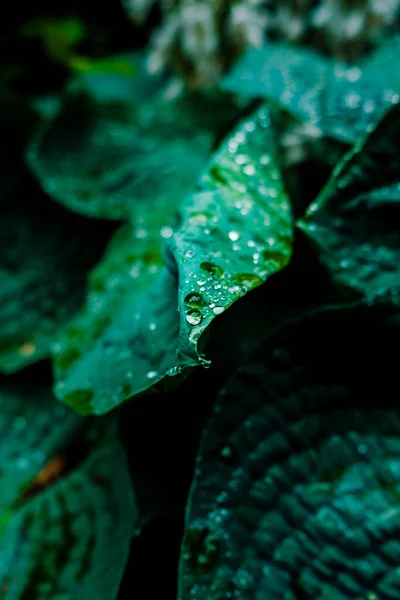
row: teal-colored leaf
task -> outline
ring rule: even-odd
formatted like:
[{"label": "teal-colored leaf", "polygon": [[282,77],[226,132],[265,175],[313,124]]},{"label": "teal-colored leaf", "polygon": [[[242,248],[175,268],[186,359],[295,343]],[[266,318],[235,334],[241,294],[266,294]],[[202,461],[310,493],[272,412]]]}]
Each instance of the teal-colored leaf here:
[{"label": "teal-colored leaf", "polygon": [[186,516],[186,526],[181,555],[179,600],[222,600],[235,597],[244,600],[326,598],[346,600],[362,598],[397,598],[400,588],[400,578],[398,570],[400,518],[398,503],[400,488],[400,415],[392,387],[396,388],[396,358],[391,351],[399,332],[364,313],[335,311],[289,326],[267,344],[232,378],[220,396],[201,443]]},{"label": "teal-colored leaf", "polygon": [[0,390],[0,479],[1,483],[0,514],[17,502],[37,475],[58,452],[60,448],[69,444],[72,436],[82,427],[84,420],[71,410],[57,403],[47,389],[28,386],[24,388],[8,387]]},{"label": "teal-colored leaf", "polygon": [[290,260],[292,244],[292,219],[290,202],[284,188],[278,162],[275,132],[271,114],[266,107],[262,107],[242,123],[221,147],[197,186],[197,191],[184,202],[180,213],[182,225],[171,240],[170,247],[179,269],[179,307],[181,316],[179,357],[182,364],[195,364],[198,359],[197,341],[213,319],[250,290],[259,286],[272,274],[282,269]]},{"label": "teal-colored leaf", "polygon": [[334,171],[332,177],[315,202],[310,205],[305,217],[298,224],[316,248],[322,261],[336,282],[372,302],[378,299],[387,298],[394,302],[399,301],[400,287],[400,239],[398,226],[400,219],[400,106],[394,106],[385,116],[374,130],[348,153]]},{"label": "teal-colored leaf", "polygon": [[[168,217],[161,204],[160,214],[155,203],[151,220],[140,228],[128,227],[118,235],[103,261],[90,278],[90,291],[85,309],[65,331],[56,350],[55,369],[57,380],[56,395],[82,412],[104,413],[130,397],[145,391],[189,368],[206,362],[200,353],[204,345],[202,335],[214,318],[223,312],[234,302],[288,264],[291,254],[292,222],[289,201],[283,187],[275,153],[274,129],[268,110],[263,107],[239,126],[217,152],[203,175],[195,192],[187,197],[180,212],[180,222],[175,231],[166,223],[159,229],[158,224]],[[165,238],[169,242],[162,262]]]},{"label": "teal-colored leaf", "polygon": [[188,94],[170,98],[162,81],[147,74],[144,66],[137,56],[137,74],[132,77],[117,74],[103,75],[93,74],[76,80],[67,92],[60,111],[55,115],[46,119],[41,130],[34,139],[28,152],[28,162],[44,189],[55,199],[73,210],[86,215],[116,219],[141,218],[152,211],[154,206],[168,210],[170,205],[176,206],[176,199],[189,192],[207,162],[219,136],[224,134],[237,114],[237,108],[224,98],[213,99],[196,94]]},{"label": "teal-colored leaf", "polygon": [[400,77],[397,63],[400,47],[400,39],[396,37],[388,41],[358,65],[348,65],[325,58],[313,50],[279,43],[272,43],[259,50],[248,50],[238,61],[231,72],[222,83],[222,88],[248,98],[266,98],[275,102],[298,119],[320,128],[324,134],[347,143],[354,143],[373,124],[377,122],[387,108],[393,104],[399,102],[400,86]]},{"label": "teal-colored leaf", "polygon": [[0,370],[9,373],[49,355],[51,344],[59,328],[69,320],[82,302],[84,296],[86,273],[98,259],[102,249],[105,230],[104,226],[69,213],[63,208],[43,197],[27,173],[21,172],[19,181],[6,182],[7,190],[0,197],[0,223]]},{"label": "teal-colored leaf", "polygon": [[0,460],[1,503],[0,524],[0,592],[6,600],[56,600],[85,597],[98,600],[111,600],[117,597],[119,585],[127,558],[134,525],[137,517],[131,482],[124,452],[116,437],[115,424],[98,421],[94,423],[57,404],[46,390],[23,391],[3,388],[0,394],[0,417],[1,437]]},{"label": "teal-colored leaf", "polygon": [[[162,255],[164,236],[172,234],[172,229],[166,226],[160,230],[144,229],[125,225],[117,232],[105,256],[89,277],[89,290],[85,307],[62,333],[55,347],[54,365],[57,382],[55,389],[56,395],[82,413],[105,413],[131,396],[143,392],[169,374],[176,374],[176,352],[179,335],[179,320],[177,310],[177,279],[164,267]],[[160,216],[154,214],[155,224]]]}]

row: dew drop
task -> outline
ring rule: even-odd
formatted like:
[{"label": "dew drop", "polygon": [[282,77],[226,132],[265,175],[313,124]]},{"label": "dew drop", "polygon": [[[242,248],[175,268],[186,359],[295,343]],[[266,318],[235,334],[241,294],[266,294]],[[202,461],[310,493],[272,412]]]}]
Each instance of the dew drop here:
[{"label": "dew drop", "polygon": [[154,379],[158,374],[158,372],[156,371],[149,371],[148,373],[147,371],[146,377],[151,380],[152,379]]},{"label": "dew drop", "polygon": [[270,156],[265,154],[260,157],[260,164],[264,166],[270,164],[271,160],[271,158]]},{"label": "dew drop", "polygon": [[223,269],[219,266],[214,263],[210,262],[203,262],[200,264],[200,268],[208,273],[214,277],[222,277],[223,275]]},{"label": "dew drop", "polygon": [[163,238],[166,239],[170,238],[173,234],[173,229],[169,226],[165,226],[161,228],[160,233]]},{"label": "dew drop", "polygon": [[262,279],[258,276],[254,274],[248,273],[244,273],[246,274],[236,274],[234,277],[235,281],[240,285],[250,289],[262,284]]},{"label": "dew drop", "polygon": [[244,165],[249,163],[250,161],[250,157],[244,154],[238,154],[235,159],[235,162],[239,165]]},{"label": "dew drop", "polygon": [[195,309],[199,309],[205,306],[205,302],[203,298],[202,294],[201,294],[197,292],[191,292],[185,297],[184,302],[185,306],[189,308]]},{"label": "dew drop", "polygon": [[234,450],[232,446],[230,445],[226,445],[221,449],[220,454],[222,459],[223,458],[225,461],[230,462],[234,457]]},{"label": "dew drop", "polygon": [[192,310],[187,313],[186,318],[187,322],[192,326],[199,325],[202,320],[202,316],[199,310]]},{"label": "dew drop", "polygon": [[252,176],[256,173],[254,165],[250,164],[249,165],[245,165],[243,168],[243,172],[247,175]]},{"label": "dew drop", "polygon": [[211,215],[207,213],[198,212],[194,212],[189,215],[188,220],[188,221],[191,225],[195,225],[204,226],[206,225]]},{"label": "dew drop", "polygon": [[238,240],[240,236],[239,232],[233,230],[228,233],[228,235],[229,239],[234,242],[236,242]]},{"label": "dew drop", "polygon": [[190,259],[194,257],[195,255],[195,250],[193,249],[189,249],[184,253],[184,257],[187,259]]},{"label": "dew drop", "polygon": [[224,313],[224,307],[220,306],[215,306],[213,309],[213,313],[216,315],[218,315],[222,313],[223,311]]},{"label": "dew drop", "polygon": [[202,333],[202,327],[193,327],[189,333],[188,338],[191,343],[196,344]]}]

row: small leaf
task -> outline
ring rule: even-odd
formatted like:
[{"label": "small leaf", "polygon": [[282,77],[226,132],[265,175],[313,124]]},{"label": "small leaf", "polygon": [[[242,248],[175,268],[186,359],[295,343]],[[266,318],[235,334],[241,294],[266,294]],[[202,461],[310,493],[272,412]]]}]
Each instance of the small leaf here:
[{"label": "small leaf", "polygon": [[270,43],[260,50],[251,49],[245,53],[222,83],[222,89],[249,98],[266,98],[275,102],[288,111],[296,118],[320,128],[324,134],[347,143],[354,143],[373,124],[377,122],[387,108],[399,101],[400,87],[400,79],[397,62],[400,44],[400,38],[396,37],[385,43],[358,65],[349,65],[328,59],[312,50],[279,43]]},{"label": "small leaf", "polygon": [[31,398],[27,392],[16,389],[2,389],[1,394],[0,420],[2,436],[0,457],[1,483],[2,487],[0,533],[0,591],[9,600],[69,598],[85,597],[108,600],[115,599],[128,554],[136,513],[131,482],[124,452],[117,439],[114,425],[100,421],[91,424],[65,407],[57,405],[46,390],[34,390]]},{"label": "small leaf", "polygon": [[332,177],[315,202],[310,205],[305,217],[297,224],[308,237],[316,248],[321,260],[332,276],[335,282],[372,302],[386,297],[398,302],[400,291],[400,241],[398,227],[400,220],[400,106],[394,106],[383,118],[373,131],[342,159],[334,171]]},{"label": "small leaf", "polygon": [[188,193],[204,167],[219,136],[223,134],[237,114],[238,109],[224,99],[212,99],[194,94],[170,98],[166,96],[165,81],[152,77],[146,73],[144,62],[139,55],[130,59],[130,63],[138,72],[131,78],[124,73],[96,74],[88,67],[90,74],[76,79],[67,92],[60,113],[47,119],[28,150],[28,162],[45,190],[57,200],[73,210],[87,215],[115,219],[128,219],[145,216],[152,211],[153,203],[168,209],[169,203],[175,205],[177,196]]},{"label": "small leaf", "polygon": [[[163,204],[153,204],[151,218],[139,227],[128,227],[117,235],[103,261],[90,277],[90,291],[84,311],[74,320],[61,337],[55,354],[56,396],[82,412],[101,414],[110,410],[128,398],[152,388],[163,381],[167,385],[185,369],[207,363],[199,351],[199,343],[204,346],[202,335],[214,318],[221,314],[236,300],[264,282],[269,276],[283,268],[290,259],[292,231],[291,211],[276,162],[273,127],[268,111],[263,108],[239,126],[218,151],[200,181],[197,191],[190,195],[184,203],[180,214],[181,224],[173,231]],[[163,246],[166,239],[169,244],[163,258]]]},{"label": "small leaf", "polygon": [[180,600],[323,598],[396,597],[400,584],[397,563],[391,559],[400,553],[398,538],[400,515],[398,504],[400,489],[400,415],[392,389],[396,386],[396,359],[391,350],[399,332],[378,322],[375,315],[353,311],[335,311],[288,326],[260,349],[230,381],[220,396],[201,443],[187,511],[180,567]]}]

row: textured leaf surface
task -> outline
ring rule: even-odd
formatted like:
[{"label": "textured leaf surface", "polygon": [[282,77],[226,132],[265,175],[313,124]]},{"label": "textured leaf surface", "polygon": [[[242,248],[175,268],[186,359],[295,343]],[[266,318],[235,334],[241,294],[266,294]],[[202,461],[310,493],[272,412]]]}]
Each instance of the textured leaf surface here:
[{"label": "textured leaf surface", "polygon": [[195,94],[172,99],[163,94],[163,82],[146,74],[144,66],[137,61],[138,73],[133,77],[110,75],[92,75],[79,79],[67,94],[61,109],[55,116],[48,118],[43,128],[32,144],[28,154],[29,163],[47,192],[71,209],[87,215],[117,219],[130,219],[137,216],[142,217],[152,211],[154,203],[168,211],[170,204],[176,205],[176,198],[188,193],[207,162],[219,135],[224,134],[238,110],[223,99],[208,99]]},{"label": "textured leaf surface", "polygon": [[1,487],[0,510],[3,511],[17,501],[36,476],[57,453],[60,447],[69,443],[73,434],[83,425],[83,419],[77,414],[56,402],[49,391],[44,388],[35,388],[31,386],[24,388],[3,388],[0,392],[0,475]]},{"label": "textured leaf surface", "polygon": [[267,599],[354,600],[365,598],[394,599],[400,595],[400,579],[398,571],[400,514],[398,507],[400,487],[400,416],[393,390],[397,388],[394,357],[387,342],[394,343],[399,331],[377,325],[369,316],[335,312],[328,318],[326,314],[290,327],[258,352],[253,358],[230,382],[220,397],[201,444],[187,515],[181,562],[179,598],[183,600]]},{"label": "textured leaf surface", "polygon": [[0,246],[0,371],[12,372],[30,363],[49,355],[49,348],[59,327],[67,322],[78,308],[84,296],[86,273],[98,259],[103,247],[105,228],[99,224],[71,214],[41,195],[35,184],[26,173],[22,173],[19,182],[13,181],[13,190],[0,191],[0,217],[1,221]]},{"label": "textured leaf surface", "polygon": [[330,180],[316,201],[310,205],[305,217],[298,224],[316,247],[322,261],[329,270],[336,282],[364,295],[371,302],[383,297],[398,301],[400,290],[400,238],[399,234],[400,208],[400,107],[396,106],[389,111],[375,129],[347,155],[335,170]]},{"label": "textured leaf surface", "polygon": [[317,126],[327,135],[345,142],[354,143],[368,128],[371,124],[376,122],[390,105],[399,101],[400,83],[397,60],[399,54],[400,42],[398,38],[394,38],[385,44],[357,66],[350,66],[327,59],[312,50],[281,44],[270,44],[262,49],[247,51],[224,81],[222,88],[250,98],[267,98],[277,103],[299,119]]},{"label": "textured leaf surface", "polygon": [[89,281],[89,291],[85,307],[63,332],[55,346],[56,395],[82,413],[94,412],[100,414],[110,410],[131,396],[144,391],[169,374],[176,374],[176,352],[179,336],[179,320],[177,310],[177,280],[164,266],[162,256],[164,239],[161,234],[170,235],[173,229],[167,227],[154,231],[126,225],[117,232],[104,258],[91,274]]},{"label": "textured leaf surface", "polygon": [[91,424],[65,407],[58,405],[46,391],[34,391],[33,396],[16,389],[3,389],[0,394],[1,447],[0,452],[1,511],[0,530],[0,588],[2,596],[8,600],[48,599],[67,600],[84,596],[90,599],[107,600],[116,598],[120,581],[128,554],[136,513],[129,473],[123,449],[117,440],[113,423]]},{"label": "textured leaf surface", "polygon": [[[58,382],[56,395],[82,412],[104,413],[133,395],[143,392],[168,377],[177,375],[184,369],[205,363],[197,348],[200,337],[212,320],[248,291],[260,285],[272,274],[285,266],[291,255],[292,222],[289,201],[283,187],[276,160],[273,127],[267,109],[262,109],[242,123],[211,160],[194,193],[185,200],[180,215],[180,223],[174,233],[169,224],[157,229],[158,222],[168,217],[161,207],[161,218],[155,203],[151,221],[139,228],[128,228],[118,235],[103,262],[94,272],[90,280],[91,290],[85,311],[68,327],[56,350],[55,365]],[[163,265],[162,256],[165,238],[169,241]]]},{"label": "textured leaf surface", "polygon": [[280,270],[289,262],[292,246],[292,219],[290,203],[283,185],[278,164],[274,126],[268,109],[264,106],[242,123],[216,154],[204,176],[200,178],[196,193],[187,198],[180,212],[182,224],[172,239],[170,246],[179,269],[179,302],[181,321],[179,355],[183,363],[197,361],[197,342],[214,317],[229,307],[234,301],[261,284],[272,274]]}]

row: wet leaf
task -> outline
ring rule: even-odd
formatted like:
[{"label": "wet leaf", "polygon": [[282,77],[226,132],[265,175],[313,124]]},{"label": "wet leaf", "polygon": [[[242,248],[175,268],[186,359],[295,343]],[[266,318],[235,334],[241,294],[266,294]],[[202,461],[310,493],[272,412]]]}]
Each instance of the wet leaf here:
[{"label": "wet leaf", "polygon": [[49,391],[44,388],[29,386],[22,388],[2,386],[0,393],[0,474],[1,486],[0,511],[4,511],[18,501],[30,484],[52,458],[56,456],[59,450],[70,443],[72,435],[76,433],[83,424],[83,419],[69,409],[56,402]]},{"label": "wet leaf", "polygon": [[80,412],[101,414],[110,410],[131,396],[143,392],[167,376],[177,374],[176,351],[179,335],[179,320],[177,310],[177,280],[163,265],[163,235],[172,233],[172,229],[166,227],[156,231],[126,225],[117,232],[105,256],[89,277],[89,290],[85,307],[62,333],[55,347],[54,365],[57,382],[55,390],[57,396]]},{"label": "wet leaf", "polygon": [[400,119],[400,106],[394,106],[385,116],[373,131],[351,151],[344,158],[335,169],[330,180],[315,202],[310,205],[304,219],[300,220],[298,225],[315,247],[324,265],[328,269],[336,283],[364,297],[369,302],[385,299],[398,303],[400,291],[400,241],[398,227],[400,220]]},{"label": "wet leaf", "polygon": [[[264,282],[272,274],[283,268],[289,260],[291,252],[292,222],[289,202],[284,190],[275,157],[273,128],[267,109],[263,109],[244,121],[214,156],[200,181],[196,191],[184,202],[180,215],[181,223],[174,229],[165,223],[159,230],[157,224],[168,217],[161,204],[161,213],[154,204],[151,221],[139,227],[128,227],[118,234],[104,260],[90,277],[90,293],[84,310],[62,335],[55,356],[55,371],[58,382],[55,389],[57,397],[84,413],[105,413],[130,397],[159,385],[163,381],[167,386],[173,383],[173,378],[189,368],[207,363],[201,354],[205,341],[200,338],[213,319],[224,312],[233,302]],[[166,240],[168,244],[163,260],[163,247]]]},{"label": "wet leaf", "polygon": [[117,439],[114,424],[102,422],[90,423],[67,408],[57,404],[46,390],[21,391],[17,388],[7,389],[1,389],[0,423],[2,435],[0,455],[0,479],[2,488],[0,534],[0,594],[11,600],[74,598],[84,594],[88,599],[116,599],[120,581],[127,558],[136,515],[132,488],[124,452]]},{"label": "wet leaf", "polygon": [[46,120],[41,130],[32,143],[28,152],[28,162],[44,188],[55,199],[73,210],[87,215],[115,219],[130,219],[151,213],[155,205],[169,211],[169,204],[176,205],[176,199],[189,192],[205,165],[220,135],[224,134],[237,114],[237,108],[221,97],[214,99],[193,94],[169,98],[164,81],[146,74],[145,66],[139,55],[130,58],[137,73],[132,77],[125,74],[92,74],[76,79],[67,92],[60,112]]},{"label": "wet leaf", "polygon": [[397,59],[400,47],[400,38],[396,37],[386,42],[371,55],[365,58],[357,65],[348,65],[325,58],[313,50],[277,43],[268,45],[261,49],[247,51],[237,63],[232,71],[223,81],[222,88],[242,96],[253,98],[267,98],[277,103],[299,120],[312,124],[318,128],[326,135],[347,143],[354,143],[373,124],[377,122],[387,108],[399,101],[400,87],[400,78],[397,66]]},{"label": "wet leaf", "polygon": [[220,396],[200,447],[186,518],[186,526],[181,555],[179,600],[271,599],[370,598],[395,598],[400,588],[397,562],[391,560],[400,553],[398,538],[400,515],[398,508],[400,489],[400,415],[393,391],[397,387],[394,357],[388,342],[394,343],[399,333],[365,311],[334,311],[288,326],[262,347],[228,384]]},{"label": "wet leaf", "polygon": [[263,107],[240,124],[215,155],[206,173],[200,178],[196,193],[188,197],[180,211],[182,225],[176,232],[169,245],[179,269],[179,303],[181,320],[180,333],[179,358],[182,364],[195,364],[198,359],[198,343],[201,336],[214,318],[222,313],[235,301],[263,283],[269,276],[279,271],[289,262],[292,246],[292,220],[290,203],[283,185],[277,157],[274,124],[267,108]]}]

